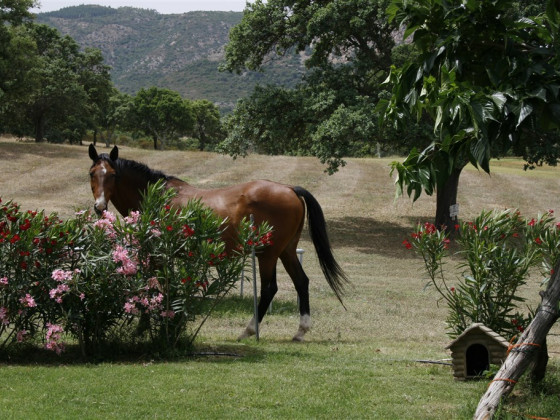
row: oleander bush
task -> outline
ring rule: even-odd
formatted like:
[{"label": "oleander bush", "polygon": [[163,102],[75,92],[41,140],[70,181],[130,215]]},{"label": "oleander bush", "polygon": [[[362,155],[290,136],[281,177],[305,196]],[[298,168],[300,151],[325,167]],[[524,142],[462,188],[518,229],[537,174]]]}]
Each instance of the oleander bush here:
[{"label": "oleander bush", "polygon": [[62,220],[53,214],[47,216],[42,212],[22,211],[15,202],[0,203],[0,349],[23,342],[39,342],[47,348],[60,354],[69,340],[80,345],[83,355],[94,355],[110,336],[128,336],[120,332],[132,325],[140,336],[144,337],[159,350],[171,350],[180,345],[191,345],[201,327],[215,306],[239,280],[252,247],[263,248],[271,243],[271,229],[266,223],[256,228],[244,219],[237,230],[238,246],[228,251],[222,235],[226,222],[198,201],[192,201],[183,208],[172,208],[170,203],[174,193],[159,183],[149,187],[140,212],[131,212],[127,217],[119,218],[105,211],[100,219],[92,216],[89,212],[79,211],[73,219]]},{"label": "oleander bush", "polygon": [[517,210],[484,211],[472,221],[455,224],[457,248],[453,253],[460,262],[459,267],[461,275],[457,277],[452,276],[454,269],[447,269],[446,264],[450,256],[450,241],[446,230],[439,230],[431,223],[419,224],[409,239],[402,241],[407,248],[412,249],[422,256],[429,279],[429,285],[434,287],[449,309],[447,321],[450,337],[457,337],[472,323],[480,322],[509,339],[521,332],[531,319],[531,311],[522,314],[524,300],[518,292],[536,270],[540,270],[544,284],[549,280],[554,266],[560,254],[560,223],[555,221],[552,210],[531,219],[524,218]]}]

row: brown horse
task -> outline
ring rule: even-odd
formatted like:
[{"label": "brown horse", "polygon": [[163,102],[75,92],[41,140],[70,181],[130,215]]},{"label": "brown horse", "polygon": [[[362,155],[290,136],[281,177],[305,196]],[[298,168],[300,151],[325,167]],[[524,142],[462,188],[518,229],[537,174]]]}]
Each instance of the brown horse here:
[{"label": "brown horse", "polygon": [[[141,163],[119,158],[116,145],[109,154],[98,154],[94,146],[89,145],[89,155],[93,162],[90,171],[90,183],[95,200],[94,209],[99,214],[106,210],[110,200],[121,215],[128,215],[130,211],[140,210],[142,195],[150,184],[163,178],[167,187],[175,189],[177,193],[173,200],[173,206],[182,206],[192,199],[199,199],[221,217],[226,219],[229,226],[223,235],[228,247],[234,246],[235,228],[243,218],[248,218],[252,214],[257,225],[266,220],[273,228],[273,244],[258,254],[258,259],[261,282],[261,294],[258,307],[258,322],[261,322],[277,290],[276,265],[279,257],[293,282],[299,297],[300,323],[294,340],[301,341],[311,325],[308,288],[309,281],[297,257],[296,250],[304,224],[306,209],[310,234],[323,272],[328,283],[340,301],[344,285],[349,281],[334,258],[328,238],[323,213],[319,204],[309,192],[300,187],[294,187],[263,180],[254,181],[225,188],[205,190],[196,188],[179,179],[151,169]],[[240,337],[244,338],[255,334],[256,326],[254,316]]]}]

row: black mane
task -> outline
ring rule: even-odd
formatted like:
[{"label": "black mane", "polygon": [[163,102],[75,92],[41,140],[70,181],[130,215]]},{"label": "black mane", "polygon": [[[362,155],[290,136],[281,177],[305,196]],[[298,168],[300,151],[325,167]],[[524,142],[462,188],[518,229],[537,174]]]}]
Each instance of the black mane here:
[{"label": "black mane", "polygon": [[99,158],[109,163],[115,170],[118,178],[125,172],[131,171],[137,173],[144,178],[150,183],[154,183],[161,179],[167,181],[175,178],[175,177],[167,175],[161,171],[152,169],[142,163],[131,160],[119,158],[115,161],[112,160],[106,153],[99,155]]}]

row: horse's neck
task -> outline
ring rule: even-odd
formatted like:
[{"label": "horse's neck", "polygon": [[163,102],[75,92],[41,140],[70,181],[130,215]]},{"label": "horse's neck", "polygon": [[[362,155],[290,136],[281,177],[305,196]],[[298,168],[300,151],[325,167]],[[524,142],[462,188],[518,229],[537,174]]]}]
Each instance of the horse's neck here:
[{"label": "horse's neck", "polygon": [[140,211],[142,195],[147,191],[148,181],[141,178],[133,177],[129,175],[123,174],[117,184],[117,187],[114,196],[110,199],[117,210],[121,215],[126,216],[132,211]]}]

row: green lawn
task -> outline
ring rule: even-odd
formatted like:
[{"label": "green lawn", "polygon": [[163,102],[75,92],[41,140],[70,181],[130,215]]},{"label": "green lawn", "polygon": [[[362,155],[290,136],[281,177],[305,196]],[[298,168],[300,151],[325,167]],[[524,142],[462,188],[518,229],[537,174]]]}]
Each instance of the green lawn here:
[{"label": "green lawn", "polygon": [[[311,280],[310,295],[313,326],[304,343],[292,343],[299,321],[293,288],[283,269],[279,268],[279,294],[261,328],[261,339],[236,340],[251,316],[251,288],[245,285],[245,299],[232,298],[206,323],[196,343],[198,353],[215,352],[233,354],[162,360],[141,355],[109,355],[99,363],[84,362],[74,355],[23,355],[14,360],[4,356],[0,365],[0,415],[1,419],[126,418],[247,418],[470,419],[488,381],[454,382],[450,366],[418,361],[447,362],[450,355],[445,349],[450,340],[445,331],[446,309],[432,289],[423,289],[427,281],[421,260],[401,245],[416,223],[434,219],[435,198],[422,196],[414,205],[407,199],[394,200],[394,186],[387,167],[392,159],[349,159],[348,165],[334,176],[327,176],[318,160],[311,158],[252,156],[234,161],[226,157],[209,153],[141,151],[122,147],[119,155],[140,161],[199,186],[213,187],[263,177],[308,188],[323,206],[335,253],[352,282],[345,296],[346,310],[339,304],[323,278],[306,233],[300,245],[305,251],[302,263]],[[24,209],[45,209],[69,218],[76,208],[92,206],[87,173],[90,163],[85,146],[59,146],[0,139],[0,160],[5,176],[0,177],[0,198],[17,200]],[[519,160],[496,161],[491,176],[469,169],[463,173],[459,189],[460,217],[467,219],[486,209],[519,208],[525,216],[553,209],[560,214],[560,169],[542,168],[526,174]],[[522,379],[505,407],[505,418],[520,418],[511,413],[554,418],[560,413],[560,327],[556,324],[549,339],[550,365],[545,392],[531,394],[527,382]],[[537,303],[540,278],[534,277],[523,291],[532,306]]]}]

